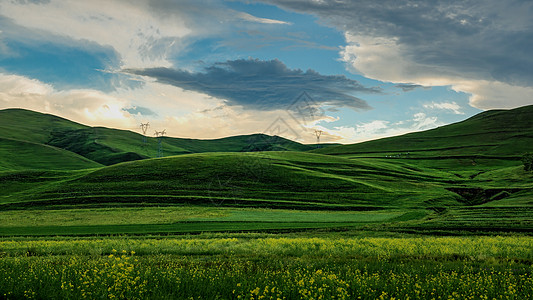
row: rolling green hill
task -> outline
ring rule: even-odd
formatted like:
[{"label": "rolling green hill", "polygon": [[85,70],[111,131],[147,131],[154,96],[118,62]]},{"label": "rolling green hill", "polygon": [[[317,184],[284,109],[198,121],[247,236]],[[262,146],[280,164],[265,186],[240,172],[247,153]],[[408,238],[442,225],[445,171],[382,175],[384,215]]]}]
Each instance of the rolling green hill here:
[{"label": "rolling green hill", "polygon": [[44,169],[69,170],[93,168],[101,167],[102,165],[77,154],[62,149],[47,145],[0,137],[0,171],[9,170],[21,170]]},{"label": "rolling green hill", "polygon": [[[507,168],[505,172],[496,172],[496,167],[484,166],[494,174],[491,179],[460,176],[448,172],[407,162],[400,163],[384,159],[355,159],[298,152],[259,152],[255,153],[210,153],[192,154],[122,163],[107,167],[69,174],[67,179],[61,177],[56,181],[47,181],[41,185],[30,186],[26,189],[19,189],[13,194],[4,194],[0,201],[4,205],[97,205],[113,203],[128,205],[152,204],[156,203],[170,205],[182,204],[205,205],[220,205],[302,208],[347,209],[357,210],[391,208],[421,208],[479,204],[494,200],[492,196],[506,190],[505,198],[516,192],[530,192],[533,187],[532,177],[516,166]],[[479,190],[487,195],[469,195]],[[7,182],[14,174],[2,179]],[[25,181],[17,179],[18,184]]]},{"label": "rolling green hill", "polygon": [[[158,141],[152,137],[148,137],[144,143],[140,134],[134,132],[100,127],[88,127],[56,116],[20,109],[6,109],[0,111],[0,137],[20,141],[63,149],[68,151],[62,153],[72,152],[95,162],[96,163],[86,167],[92,167],[99,164],[110,165],[126,161],[157,157]],[[247,135],[208,140],[188,139],[164,137],[162,141],[163,156],[167,156],[191,153],[214,152],[284,151],[305,151],[316,148],[311,145],[305,145],[276,136],[270,136],[262,134]],[[11,165],[15,169],[22,169],[31,163],[26,156],[23,162],[17,163],[18,155],[9,157],[10,163],[5,165]],[[35,167],[53,168],[54,164],[49,165],[35,164]],[[35,156],[46,156],[49,152],[35,152]],[[26,147],[27,152],[35,147]],[[58,157],[49,159],[53,162]],[[69,167],[76,167],[71,163]],[[64,169],[67,167],[59,167],[58,169]]]},{"label": "rolling green hill", "polygon": [[[15,235],[178,233],[209,231],[272,230],[306,230],[320,228],[366,228],[372,230],[411,232],[515,231],[530,232],[533,228],[533,173],[524,171],[519,158],[521,154],[531,148],[531,106],[515,110],[486,112],[462,122],[423,132],[358,144],[312,150],[325,153],[301,152],[315,147],[264,135],[241,136],[212,140],[163,138],[163,152],[168,157],[156,158],[156,140],[149,137],[145,145],[140,135],[132,132],[98,127],[91,128],[56,117],[22,110],[0,111],[0,224],[0,236]],[[16,140],[23,135],[29,140]]]},{"label": "rolling green hill", "polygon": [[374,209],[384,207],[420,207],[424,206],[457,204],[455,194],[444,189],[442,182],[448,179],[382,161],[352,160],[322,155],[297,152],[259,152],[255,153],[211,153],[193,154],[123,163],[72,176],[70,180],[49,183],[10,195],[4,195],[2,202],[16,204],[27,202],[33,205],[46,204],[97,204],[117,202],[134,205],[141,203],[194,204],[228,204],[240,206],[329,208]]},{"label": "rolling green hill", "polygon": [[408,152],[410,157],[477,156],[519,158],[526,152],[533,152],[533,105],[509,110],[495,110],[483,112],[464,121],[421,132],[417,132],[394,137],[386,138],[355,144],[339,146],[313,150],[315,152],[325,154],[350,154],[364,156],[375,156],[379,157],[401,155],[405,157]]}]

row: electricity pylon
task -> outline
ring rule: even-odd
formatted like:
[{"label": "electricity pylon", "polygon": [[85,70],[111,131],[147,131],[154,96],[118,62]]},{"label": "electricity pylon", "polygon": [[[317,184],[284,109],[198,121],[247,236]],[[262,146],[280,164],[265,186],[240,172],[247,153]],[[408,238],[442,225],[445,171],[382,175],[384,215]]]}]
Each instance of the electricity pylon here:
[{"label": "electricity pylon", "polygon": [[156,136],[158,142],[158,146],[157,157],[162,157],[162,139],[165,134],[166,134],[166,130],[162,130],[164,131],[155,131],[154,135]]},{"label": "electricity pylon", "polygon": [[321,147],[319,146],[320,142],[320,137],[323,131],[321,130],[315,130],[315,134],[317,139],[317,148]]},{"label": "electricity pylon", "polygon": [[146,133],[149,126],[149,122],[145,123],[141,123],[140,126],[143,133],[143,143],[146,144],[147,142],[147,140]]}]

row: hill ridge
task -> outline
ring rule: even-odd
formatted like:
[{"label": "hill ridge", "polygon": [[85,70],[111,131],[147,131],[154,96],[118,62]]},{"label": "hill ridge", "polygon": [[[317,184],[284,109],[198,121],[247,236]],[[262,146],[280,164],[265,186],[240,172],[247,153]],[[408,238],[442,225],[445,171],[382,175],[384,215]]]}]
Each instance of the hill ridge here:
[{"label": "hill ridge", "polygon": [[[110,165],[121,162],[158,157],[158,144],[156,138],[148,137],[143,143],[142,134],[133,131],[117,129],[100,126],[90,127],[55,115],[18,108],[0,109],[0,137],[12,138],[39,144],[52,146],[72,152],[87,158],[99,164]],[[313,145],[306,145],[277,136],[270,136],[263,133],[254,133],[252,134],[211,139],[203,139],[162,137],[163,156],[169,156],[190,153],[217,152],[289,151],[305,151],[313,149]]]},{"label": "hill ridge", "polygon": [[[409,152],[411,156],[458,156],[479,155],[520,157],[523,153],[533,151],[533,105],[507,110],[493,110],[482,112],[465,120],[428,130],[408,133],[397,136],[378,139],[359,143],[312,150],[317,153],[339,155],[352,155],[375,153],[386,153]],[[506,128],[501,128],[504,123]]]}]

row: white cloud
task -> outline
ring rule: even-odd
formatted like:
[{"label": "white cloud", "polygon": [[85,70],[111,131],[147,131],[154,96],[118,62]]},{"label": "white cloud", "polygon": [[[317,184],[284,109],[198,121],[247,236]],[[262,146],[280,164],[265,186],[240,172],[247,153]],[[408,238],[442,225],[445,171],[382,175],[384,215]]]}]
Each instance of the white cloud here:
[{"label": "white cloud", "polygon": [[514,85],[494,80],[482,80],[468,74],[458,74],[453,69],[439,66],[426,65],[416,62],[395,38],[390,38],[363,36],[346,33],[345,36],[348,43],[341,52],[341,58],[352,71],[373,79],[397,83],[403,83],[407,82],[427,86],[451,86],[453,90],[470,94],[470,105],[480,109],[491,109],[512,108],[532,104],[533,87]]},{"label": "white cloud", "polygon": [[453,0],[441,1],[382,0],[330,1],[265,0],[290,10],[317,15],[321,21],[334,26],[345,34],[347,45],[340,54],[351,70],[373,79],[397,83],[413,83],[425,86],[450,86],[455,90],[472,94],[470,104],[478,108],[508,108],[531,104],[529,97],[533,80],[533,58],[531,54],[533,32],[532,1],[515,0],[501,1],[496,0],[476,1]]},{"label": "white cloud", "polygon": [[411,120],[393,123],[385,120],[374,120],[370,122],[358,124],[354,126],[340,126],[330,129],[318,126],[319,129],[324,131],[323,137],[320,138],[325,142],[357,143],[382,138],[395,136],[413,132],[435,128],[445,124],[437,120],[437,117],[431,117],[422,112],[414,113]]},{"label": "white cloud", "polygon": [[457,91],[461,91],[472,94],[470,98],[470,103],[471,105],[480,109],[509,109],[521,106],[533,104],[533,87],[518,86],[496,81],[476,80],[466,80],[462,81],[459,81],[452,85],[452,88]]},{"label": "white cloud", "polygon": [[0,109],[9,108],[23,108],[58,115],[85,124],[95,126],[105,126],[123,128],[130,128],[136,124],[135,119],[128,113],[121,109],[129,105],[128,101],[122,99],[107,95],[99,91],[79,89],[74,90],[60,91],[55,90],[51,85],[45,84],[37,80],[15,75],[6,75],[0,73]]},{"label": "white cloud", "polygon": [[459,105],[454,101],[450,102],[443,102],[439,103],[433,102],[424,104],[423,107],[427,109],[448,110],[452,111],[455,114],[461,115],[465,113],[461,111],[461,106]]},{"label": "white cloud", "polygon": [[167,60],[168,55],[183,48],[185,39],[193,33],[193,29],[188,25],[183,13],[176,9],[170,10],[168,15],[162,14],[149,7],[147,1],[111,1],[97,0],[89,1],[53,0],[49,3],[36,4],[30,3],[22,4],[11,1],[1,1],[0,6],[0,14],[13,20],[17,25],[61,36],[65,36],[78,40],[86,40],[98,43],[103,46],[111,46],[120,54],[125,66],[130,67],[169,66],[171,64]]},{"label": "white cloud", "polygon": [[274,24],[287,25],[291,25],[291,23],[283,21],[273,19],[263,18],[257,17],[244,12],[238,12],[237,14],[239,18],[240,18],[247,21],[260,23],[265,24]]}]

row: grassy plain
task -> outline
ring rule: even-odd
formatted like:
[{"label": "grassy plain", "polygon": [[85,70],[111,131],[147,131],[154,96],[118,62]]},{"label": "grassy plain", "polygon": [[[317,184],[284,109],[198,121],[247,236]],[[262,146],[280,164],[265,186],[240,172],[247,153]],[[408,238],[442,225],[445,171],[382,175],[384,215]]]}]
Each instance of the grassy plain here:
[{"label": "grassy plain", "polygon": [[0,241],[0,271],[4,275],[0,280],[0,295],[7,299],[26,298],[82,299],[86,298],[131,299],[385,299],[529,299],[533,294],[532,263],[533,255],[533,238],[525,236],[489,237],[349,237],[341,236],[315,237],[290,235],[286,236],[261,234],[220,234],[181,237],[157,238],[64,239],[44,240],[21,239]]}]

